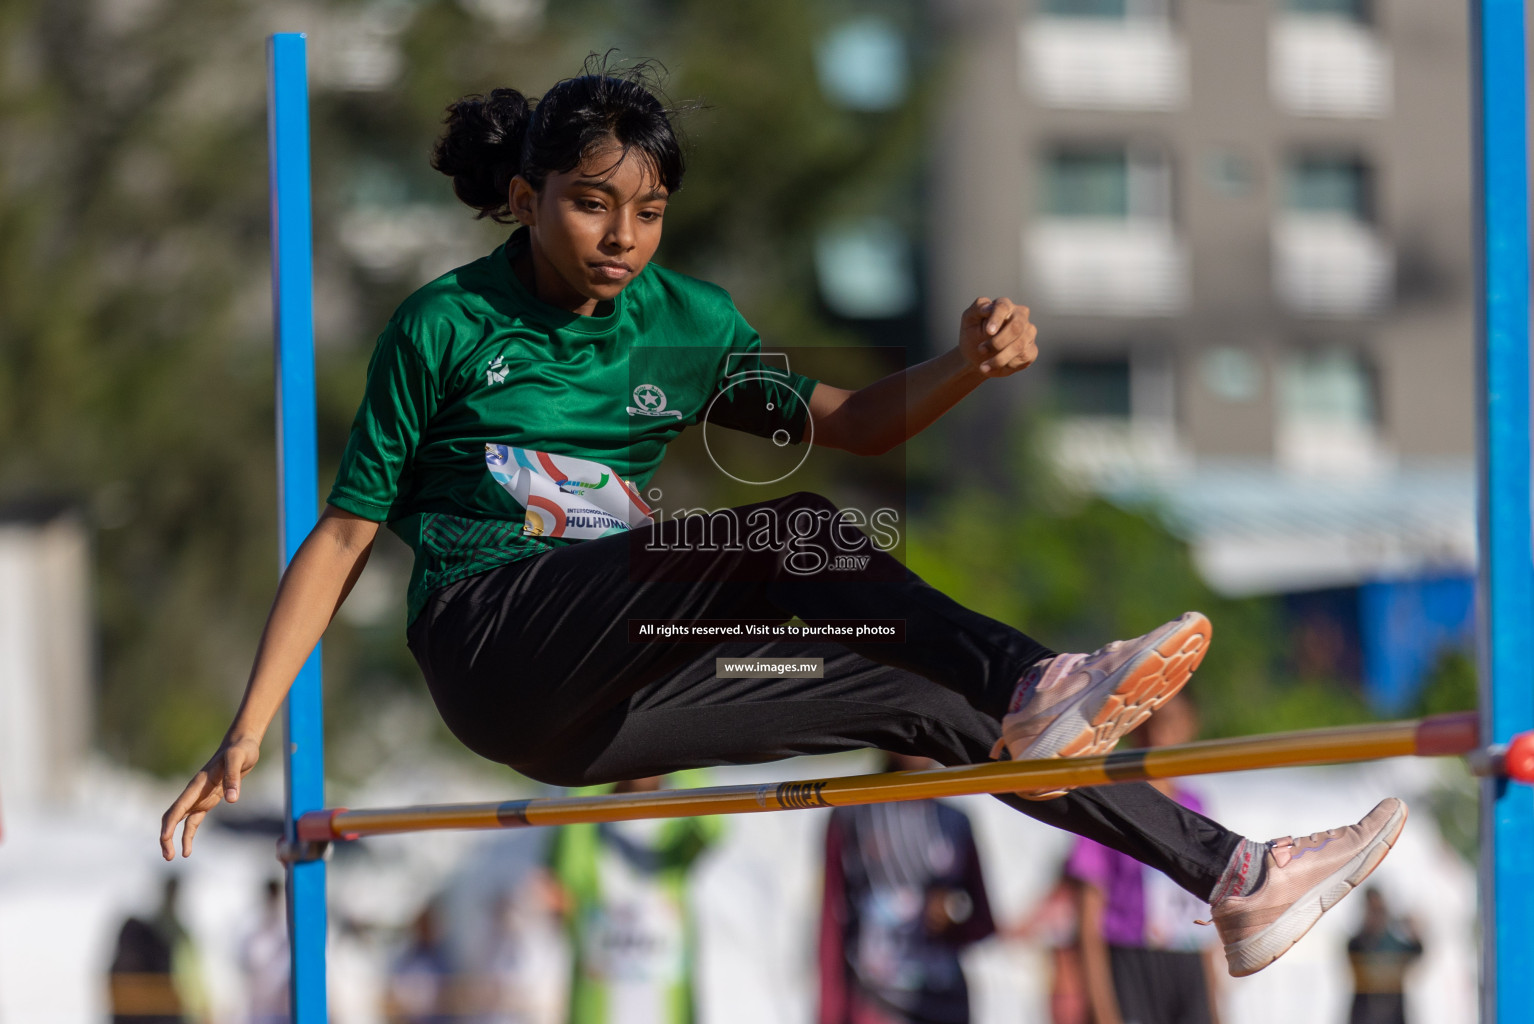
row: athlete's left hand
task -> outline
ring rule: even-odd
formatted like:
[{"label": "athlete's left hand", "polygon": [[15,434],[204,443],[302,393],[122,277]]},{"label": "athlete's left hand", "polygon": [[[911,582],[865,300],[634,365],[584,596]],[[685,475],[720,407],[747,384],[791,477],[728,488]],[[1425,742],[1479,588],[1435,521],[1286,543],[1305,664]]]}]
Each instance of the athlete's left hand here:
[{"label": "athlete's left hand", "polygon": [[1030,321],[1029,307],[1018,305],[1006,298],[991,299],[982,297],[975,300],[962,315],[958,347],[966,360],[986,377],[1004,377],[1025,369],[1037,359],[1038,351],[1035,342],[1038,330]]}]

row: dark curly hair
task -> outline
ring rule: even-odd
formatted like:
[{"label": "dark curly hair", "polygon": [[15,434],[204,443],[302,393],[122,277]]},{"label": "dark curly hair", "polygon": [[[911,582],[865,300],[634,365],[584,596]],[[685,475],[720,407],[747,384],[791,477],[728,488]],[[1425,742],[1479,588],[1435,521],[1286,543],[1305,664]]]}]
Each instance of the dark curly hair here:
[{"label": "dark curly hair", "polygon": [[549,175],[566,172],[578,166],[591,149],[612,138],[623,148],[620,160],[636,149],[650,162],[667,193],[679,191],[685,167],[680,141],[671,121],[671,113],[656,95],[657,66],[646,61],[621,70],[610,67],[607,57],[591,56],[580,76],[560,81],[536,102],[510,87],[465,97],[447,107],[446,130],[433,149],[431,166],[452,178],[455,195],[482,216],[504,224],[514,219],[507,204],[510,180],[519,174],[538,190]]}]

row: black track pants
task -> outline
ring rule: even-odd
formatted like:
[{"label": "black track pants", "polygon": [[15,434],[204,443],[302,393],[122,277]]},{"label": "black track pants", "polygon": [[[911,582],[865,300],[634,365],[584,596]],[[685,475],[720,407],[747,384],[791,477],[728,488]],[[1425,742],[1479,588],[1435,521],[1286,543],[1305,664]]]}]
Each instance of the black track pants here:
[{"label": "black track pants", "polygon": [[[879,550],[861,568],[802,575],[786,569],[781,551],[709,550],[700,545],[699,519],[679,519],[572,545],[460,580],[434,592],[409,631],[410,644],[447,726],[473,751],[548,784],[575,786],[649,776],[692,767],[749,763],[868,747],[932,758],[945,765],[984,762],[1000,732],[1000,718],[1024,669],[1052,652],[1018,631],[958,605]],[[1240,837],[1141,783],[1079,789],[1050,802],[998,797],[1033,818],[1100,842],[1162,871],[1200,899],[1207,899]],[[628,619],[763,619],[782,623],[795,616],[812,625],[826,619],[894,619],[906,622],[904,643],[771,641],[710,644],[630,641]],[[747,523],[753,512],[797,523],[795,551],[833,550],[834,505],[819,495],[800,493],[730,511]],[[715,658],[823,657],[824,678],[731,679],[715,677]]]}]

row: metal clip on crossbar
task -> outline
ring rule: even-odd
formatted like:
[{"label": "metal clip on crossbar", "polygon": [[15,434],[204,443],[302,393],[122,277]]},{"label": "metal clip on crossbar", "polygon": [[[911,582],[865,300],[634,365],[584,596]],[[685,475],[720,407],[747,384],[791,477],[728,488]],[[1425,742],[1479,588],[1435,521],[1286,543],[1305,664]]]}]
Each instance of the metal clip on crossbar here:
[{"label": "metal clip on crossbar", "polygon": [[291,842],[284,837],[278,839],[276,845],[277,859],[282,864],[297,864],[328,860],[331,852],[331,843],[327,840],[299,840]]}]

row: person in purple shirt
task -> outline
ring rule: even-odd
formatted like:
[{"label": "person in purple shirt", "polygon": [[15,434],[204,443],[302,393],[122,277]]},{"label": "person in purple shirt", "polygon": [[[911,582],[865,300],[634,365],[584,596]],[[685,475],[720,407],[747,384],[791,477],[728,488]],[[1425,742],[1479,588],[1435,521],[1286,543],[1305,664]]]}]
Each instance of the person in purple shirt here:
[{"label": "person in purple shirt", "polygon": [[[1080,882],[1080,946],[1089,999],[1096,1024],[1217,1024],[1210,960],[1215,950],[1212,933],[1194,922],[1204,915],[1204,906],[1160,873],[1125,855],[1087,839],[1078,839],[1067,860],[1066,874]],[[1179,696],[1155,713],[1139,733],[1147,746],[1175,745],[1193,740],[1198,728],[1196,713],[1188,697]],[[1197,796],[1170,780],[1159,780],[1153,784],[1187,808],[1202,814],[1204,809]]]}]

